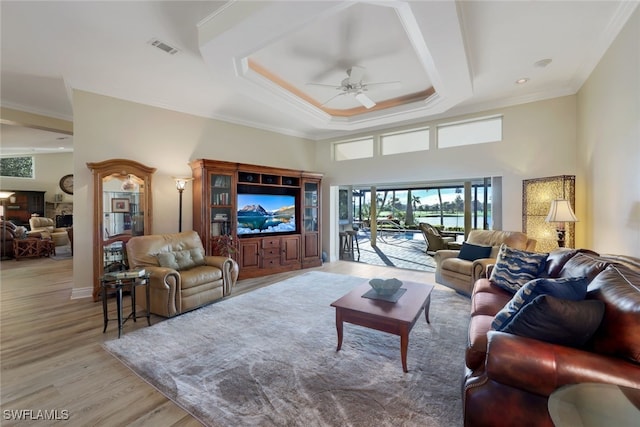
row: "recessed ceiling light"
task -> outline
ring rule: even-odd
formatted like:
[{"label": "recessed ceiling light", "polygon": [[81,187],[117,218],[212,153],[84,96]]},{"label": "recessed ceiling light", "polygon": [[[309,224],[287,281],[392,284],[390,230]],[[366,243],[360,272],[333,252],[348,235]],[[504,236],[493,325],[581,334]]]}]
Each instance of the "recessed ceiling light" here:
[{"label": "recessed ceiling light", "polygon": [[524,84],[528,82],[529,80],[529,78],[521,78],[517,80],[514,82],[517,84]]}]

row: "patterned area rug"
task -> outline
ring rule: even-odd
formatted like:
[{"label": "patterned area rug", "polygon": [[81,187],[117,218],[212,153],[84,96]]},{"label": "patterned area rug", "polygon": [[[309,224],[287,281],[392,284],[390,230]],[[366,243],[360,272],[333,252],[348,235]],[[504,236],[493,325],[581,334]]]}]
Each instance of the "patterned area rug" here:
[{"label": "patterned area rug", "polygon": [[410,335],[407,361],[409,372],[403,373],[400,357],[399,337],[345,323],[343,348],[336,353],[335,311],[330,304],[366,279],[320,272],[308,272],[291,279],[219,302],[158,324],[126,334],[103,345],[107,350],[149,383],[208,426],[448,426],[462,426],[460,383],[464,370],[464,356],[470,301],[450,290],[436,287],[432,293],[429,325],[421,314]]}]

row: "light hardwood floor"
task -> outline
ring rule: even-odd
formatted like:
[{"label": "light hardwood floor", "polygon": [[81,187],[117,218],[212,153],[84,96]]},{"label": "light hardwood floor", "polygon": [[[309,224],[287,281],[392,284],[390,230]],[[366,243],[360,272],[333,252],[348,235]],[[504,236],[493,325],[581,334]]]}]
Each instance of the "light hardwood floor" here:
[{"label": "light hardwood floor", "polygon": [[[200,423],[133,373],[104,350],[100,345],[105,341],[117,338],[117,325],[110,321],[108,331],[103,335],[102,305],[87,299],[71,300],[72,280],[72,260],[42,259],[2,260],[0,276],[0,317],[1,415],[0,422],[2,426],[49,425],[53,423],[41,421],[17,422],[10,419],[11,411],[32,410],[34,418],[39,410],[56,411],[61,416],[68,412],[69,420],[58,423],[71,426],[192,426]],[[396,278],[435,284],[433,273],[376,266],[346,261],[336,261],[311,270],[365,277]],[[302,270],[259,278],[239,281],[234,290],[235,295],[275,283],[310,270]],[[144,318],[135,323],[127,322],[124,327],[124,334],[147,325]],[[166,320],[152,315],[152,324]],[[113,316],[116,302],[109,301]]]}]

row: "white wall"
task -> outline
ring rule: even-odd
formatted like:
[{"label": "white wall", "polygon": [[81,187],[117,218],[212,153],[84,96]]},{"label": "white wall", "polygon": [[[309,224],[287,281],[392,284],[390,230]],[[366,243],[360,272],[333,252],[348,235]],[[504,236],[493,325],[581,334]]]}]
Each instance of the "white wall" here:
[{"label": "white wall", "polygon": [[[520,231],[522,227],[522,180],[559,175],[577,175],[576,152],[576,96],[568,96],[549,100],[489,111],[471,116],[448,118],[445,122],[460,120],[469,117],[498,114],[503,114],[503,141],[441,150],[435,147],[434,129],[438,121],[422,123],[431,127],[431,147],[428,151],[337,162],[332,161],[331,142],[327,141],[318,144],[318,157],[321,171],[325,173],[324,187],[343,185],[368,185],[384,183],[402,183],[502,176],[503,220],[502,229]],[[328,241],[332,236],[324,234],[323,241]]]},{"label": "white wall", "polygon": [[615,253],[640,256],[640,43],[640,7],[629,20],[578,94],[578,159],[584,170],[584,180],[576,182],[584,206],[583,214],[578,216],[587,225],[584,229],[585,246],[603,253]]},{"label": "white wall", "polygon": [[[74,109],[74,288],[92,287],[92,262],[93,244],[92,237],[93,199],[92,174],[85,164],[116,158],[123,158],[137,161],[147,166],[157,168],[152,180],[153,214],[153,233],[178,232],[178,196],[172,176],[191,176],[190,161],[200,158],[204,158],[314,171],[314,159],[315,149],[312,141],[180,113],[80,91],[74,91],[73,101]],[[191,229],[192,225],[192,193],[188,188],[183,197],[183,230]]]},{"label": "white wall", "polygon": [[63,202],[71,202],[73,197],[61,191],[59,187],[59,180],[65,175],[73,173],[73,153],[54,153],[50,154],[33,154],[34,162],[35,178],[18,178],[4,177],[0,178],[0,187],[4,190],[45,191],[45,202],[54,202],[55,194],[63,194]]}]

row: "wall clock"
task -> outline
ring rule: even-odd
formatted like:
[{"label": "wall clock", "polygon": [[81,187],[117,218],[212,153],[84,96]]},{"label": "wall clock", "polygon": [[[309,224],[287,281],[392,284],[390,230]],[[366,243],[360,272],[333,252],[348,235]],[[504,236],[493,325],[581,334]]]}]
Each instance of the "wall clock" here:
[{"label": "wall clock", "polygon": [[73,195],[73,174],[69,174],[62,177],[59,182],[60,189],[64,192],[68,194]]}]

